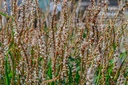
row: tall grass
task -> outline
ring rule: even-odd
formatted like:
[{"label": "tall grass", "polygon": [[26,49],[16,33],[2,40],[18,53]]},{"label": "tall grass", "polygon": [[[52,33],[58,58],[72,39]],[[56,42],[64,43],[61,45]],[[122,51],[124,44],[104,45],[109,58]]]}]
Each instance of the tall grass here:
[{"label": "tall grass", "polygon": [[[62,3],[63,8],[59,16],[56,12],[58,0],[53,2],[56,4],[54,9],[52,13],[46,12],[41,12],[38,4],[38,0],[23,0],[22,5],[18,6],[15,0],[11,2],[11,16],[6,11],[7,6],[5,0],[2,1],[5,3],[3,12],[0,12],[0,16],[2,16],[2,22],[0,32],[0,85],[128,85],[128,50],[127,25],[128,23],[126,18],[124,15],[125,9],[127,8],[127,4],[119,4],[119,8],[115,9],[113,8],[109,9],[108,3],[102,1],[102,4],[99,0],[99,4],[95,4],[95,0],[91,0],[91,4],[88,6],[84,12],[76,13],[77,6],[74,1],[75,0],[71,0],[72,8],[67,5],[67,0],[64,0]],[[114,10],[116,14],[110,13],[108,12],[108,8],[111,12]]]}]

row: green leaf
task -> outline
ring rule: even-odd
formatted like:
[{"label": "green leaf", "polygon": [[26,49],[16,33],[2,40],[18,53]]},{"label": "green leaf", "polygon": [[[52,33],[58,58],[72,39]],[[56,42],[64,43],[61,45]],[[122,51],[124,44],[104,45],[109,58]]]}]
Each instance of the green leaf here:
[{"label": "green leaf", "polygon": [[109,62],[110,66],[111,65],[114,63],[114,59],[111,59]]},{"label": "green leaf", "polygon": [[83,37],[84,38],[86,38],[87,34],[86,36],[86,30],[84,30]]},{"label": "green leaf", "polygon": [[79,84],[80,76],[78,71],[77,71],[75,80],[77,84]]},{"label": "green leaf", "polygon": [[38,62],[40,62],[44,59],[41,57],[40,57],[38,58]]},{"label": "green leaf", "polygon": [[101,69],[102,69],[100,65],[97,69],[97,72],[96,70],[94,81],[96,85],[99,85],[99,81],[101,78]]},{"label": "green leaf", "polygon": [[5,17],[10,18],[14,20],[14,18],[13,17],[8,15],[8,14],[1,12],[0,11],[0,15],[5,16]]},{"label": "green leaf", "polygon": [[0,12],[0,15],[7,17],[7,14],[2,12]]},{"label": "green leaf", "polygon": [[117,47],[115,42],[113,45],[113,49],[116,50],[116,46]]},{"label": "green leaf", "polygon": [[69,83],[72,83],[72,78],[73,80],[72,75],[72,67],[70,63],[68,64],[69,70],[69,74],[68,72],[69,79]]},{"label": "green leaf", "polygon": [[8,56],[6,54],[5,63],[5,81],[6,85],[10,85],[10,81],[8,73],[9,68],[8,70]]},{"label": "green leaf", "polygon": [[86,34],[84,32],[83,34],[83,38],[86,38]]},{"label": "green leaf", "polygon": [[50,79],[52,79],[52,71],[51,62],[51,58],[48,62],[48,69],[47,74]]},{"label": "green leaf", "polygon": [[120,54],[119,58],[124,59],[126,56],[126,52],[124,52]]},{"label": "green leaf", "polygon": [[11,71],[8,75],[9,78],[12,78],[13,75]]},{"label": "green leaf", "polygon": [[0,46],[1,48],[2,44],[0,41]]}]

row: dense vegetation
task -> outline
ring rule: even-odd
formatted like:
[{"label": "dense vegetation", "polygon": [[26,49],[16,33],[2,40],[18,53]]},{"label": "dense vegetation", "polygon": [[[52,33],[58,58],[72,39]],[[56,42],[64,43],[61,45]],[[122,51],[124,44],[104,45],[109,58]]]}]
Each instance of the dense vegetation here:
[{"label": "dense vegetation", "polygon": [[6,0],[3,0],[4,4],[3,12],[0,12],[1,19],[0,38],[0,85],[128,85],[128,39],[127,18],[125,15],[125,9],[127,9],[127,3],[121,4],[123,0],[119,0],[119,6],[116,8],[112,7],[111,9],[108,5],[107,0],[99,0],[99,3],[95,4],[95,0],[91,0],[91,4],[87,7],[85,11],[75,11],[79,9],[79,4],[75,4],[74,0],[70,0],[70,6],[67,1],[68,0],[63,0],[63,2],[59,2],[62,4],[62,9],[59,14],[56,12],[59,0],[55,0],[54,3],[55,5],[52,12],[47,11],[43,13],[40,9],[38,4],[38,0],[24,0],[20,6],[17,6],[16,1],[11,2],[11,16],[6,11],[7,9]]}]

